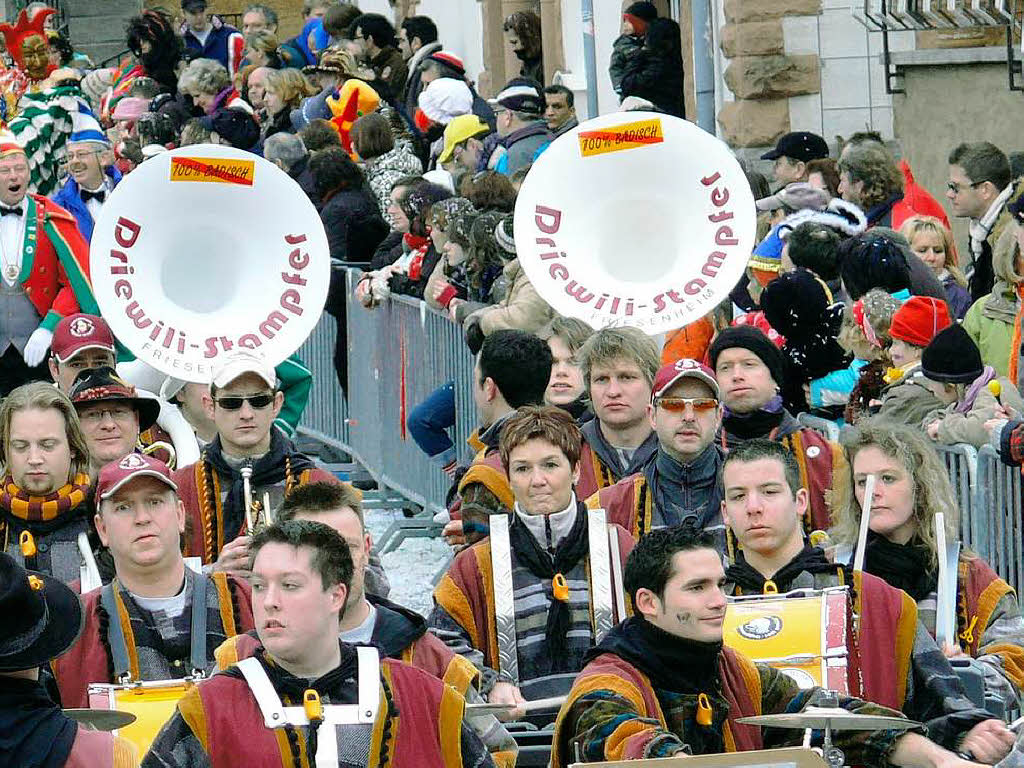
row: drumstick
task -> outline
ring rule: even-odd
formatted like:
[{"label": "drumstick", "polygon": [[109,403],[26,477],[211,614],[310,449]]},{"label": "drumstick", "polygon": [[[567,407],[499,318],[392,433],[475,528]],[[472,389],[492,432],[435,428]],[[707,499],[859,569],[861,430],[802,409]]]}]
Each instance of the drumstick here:
[{"label": "drumstick", "polygon": [[1024,724],[1024,716],[1014,721],[1008,725],[1008,730],[1015,732]]},{"label": "drumstick", "polygon": [[954,605],[956,598],[955,593],[951,596],[949,592],[947,553],[947,544],[944,517],[944,513],[938,512],[934,514],[934,524],[936,543],[938,554],[937,604],[936,613],[936,639],[941,649],[946,645],[955,645],[956,641]]},{"label": "drumstick", "polygon": [[513,709],[520,709],[525,712],[559,707],[567,700],[567,696],[557,696],[519,703],[485,703],[467,704],[465,710],[468,715],[480,716]]},{"label": "drumstick", "polygon": [[859,571],[863,572],[863,567],[865,555],[867,533],[869,528],[871,507],[876,479],[875,474],[869,474],[865,479],[865,488],[857,547],[854,560],[854,571]]}]

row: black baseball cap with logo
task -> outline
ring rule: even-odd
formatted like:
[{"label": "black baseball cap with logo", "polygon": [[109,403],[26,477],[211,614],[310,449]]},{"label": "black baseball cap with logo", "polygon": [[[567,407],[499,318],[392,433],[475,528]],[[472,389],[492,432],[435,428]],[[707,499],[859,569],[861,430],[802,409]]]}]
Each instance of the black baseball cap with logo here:
[{"label": "black baseball cap with logo", "polygon": [[762,155],[760,159],[773,160],[783,156],[796,160],[806,162],[814,159],[825,158],[829,156],[829,151],[826,141],[820,136],[810,132],[790,132],[781,137],[774,149]]}]

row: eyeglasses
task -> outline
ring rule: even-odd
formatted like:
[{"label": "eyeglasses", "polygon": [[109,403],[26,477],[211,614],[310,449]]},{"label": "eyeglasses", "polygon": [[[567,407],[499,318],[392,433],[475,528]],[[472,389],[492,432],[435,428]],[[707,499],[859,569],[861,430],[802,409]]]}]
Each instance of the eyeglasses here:
[{"label": "eyeglasses", "polygon": [[67,161],[73,161],[86,160],[92,157],[100,155],[100,150],[85,150],[81,151],[67,152]]},{"label": "eyeglasses", "polygon": [[260,410],[265,408],[273,402],[274,398],[274,393],[264,393],[260,394],[243,396],[231,396],[214,398],[215,402],[223,409],[231,411],[239,410],[245,402],[248,402],[253,409]]},{"label": "eyeglasses", "polygon": [[988,180],[982,180],[982,181],[970,183],[966,185],[951,181],[946,184],[947,189],[955,195],[959,194],[961,190],[966,186],[973,188],[979,186]]},{"label": "eyeglasses", "polygon": [[135,412],[134,409],[128,406],[112,406],[105,408],[99,408],[87,410],[79,414],[79,418],[80,422],[93,425],[102,422],[105,416],[109,415],[112,421],[117,422],[127,422]]},{"label": "eyeglasses", "polygon": [[705,397],[692,398],[672,397],[665,397],[656,399],[656,404],[667,411],[675,413],[680,413],[685,411],[688,405],[697,413],[704,413],[717,408],[719,403],[717,399]]}]

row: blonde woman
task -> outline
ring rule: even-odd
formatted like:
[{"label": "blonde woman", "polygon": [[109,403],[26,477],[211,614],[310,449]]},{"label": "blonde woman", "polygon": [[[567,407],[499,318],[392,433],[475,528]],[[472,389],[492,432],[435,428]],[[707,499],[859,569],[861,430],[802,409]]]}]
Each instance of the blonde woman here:
[{"label": "blonde woman", "polygon": [[268,30],[258,30],[245,35],[245,61],[257,67],[267,67],[273,69],[281,69],[283,65],[281,58],[278,52],[279,43],[276,35]]},{"label": "blonde woman", "polygon": [[[934,514],[944,513],[946,542],[958,541],[959,512],[945,467],[922,431],[877,418],[864,420],[843,438],[851,480],[841,484],[834,512],[832,536],[841,551],[852,559],[857,540],[867,476],[876,476],[863,570],[907,592],[916,602],[920,621],[933,636],[936,630],[937,580],[939,556],[934,525]],[[998,695],[1009,709],[1015,708],[1024,682],[1024,624],[1013,590],[981,557],[962,548],[957,562],[956,645],[942,648],[948,658],[974,657],[984,672],[986,693]]]},{"label": "blonde woman", "polygon": [[265,82],[264,105],[266,117],[262,135],[263,140],[278,132],[294,132],[291,117],[291,111],[297,108],[304,98],[316,93],[313,87],[300,70],[292,69],[272,70],[267,76]]},{"label": "blonde woman", "polygon": [[958,259],[951,231],[936,217],[921,215],[915,215],[906,220],[900,228],[900,232],[908,241],[912,250],[932,271],[942,284],[952,313],[957,320],[962,319],[971,305],[970,293],[967,289],[967,280],[958,266]]}]

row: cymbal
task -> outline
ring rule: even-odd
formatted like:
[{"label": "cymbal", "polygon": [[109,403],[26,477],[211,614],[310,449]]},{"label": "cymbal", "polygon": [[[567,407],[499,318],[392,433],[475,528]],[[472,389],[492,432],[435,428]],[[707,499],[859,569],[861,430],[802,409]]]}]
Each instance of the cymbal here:
[{"label": "cymbal", "polygon": [[841,708],[808,706],[802,712],[748,717],[737,719],[739,723],[769,727],[799,729],[822,729],[826,727],[839,731],[906,730],[920,726],[920,723],[903,718],[878,715],[867,715],[850,712]]},{"label": "cymbal", "polygon": [[81,724],[89,726],[97,731],[112,731],[130,725],[137,719],[134,714],[116,710],[93,709],[87,708],[80,708],[76,709],[64,709],[63,711],[66,716]]}]

